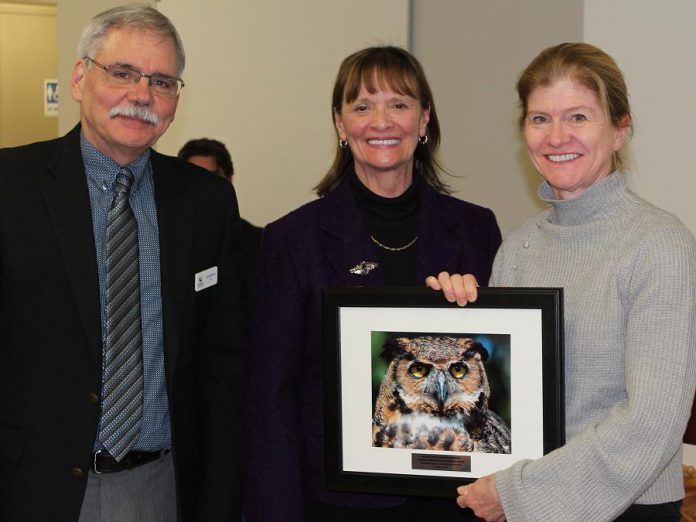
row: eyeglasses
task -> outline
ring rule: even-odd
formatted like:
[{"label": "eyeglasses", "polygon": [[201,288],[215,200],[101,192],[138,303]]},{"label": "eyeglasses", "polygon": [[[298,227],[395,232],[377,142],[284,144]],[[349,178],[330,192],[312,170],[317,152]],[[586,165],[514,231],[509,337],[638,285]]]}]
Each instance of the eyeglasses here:
[{"label": "eyeglasses", "polygon": [[111,86],[128,88],[138,84],[142,78],[147,78],[151,89],[154,93],[163,97],[174,98],[178,96],[181,90],[186,85],[182,79],[159,74],[146,74],[131,67],[117,64],[106,66],[89,57],[83,58],[89,61],[105,71],[107,74],[108,82]]}]

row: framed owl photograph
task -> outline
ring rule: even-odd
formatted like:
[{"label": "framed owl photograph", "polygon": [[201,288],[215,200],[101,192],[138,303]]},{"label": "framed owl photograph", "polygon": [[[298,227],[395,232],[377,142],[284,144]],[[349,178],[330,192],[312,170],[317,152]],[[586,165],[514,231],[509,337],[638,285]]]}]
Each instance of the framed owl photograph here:
[{"label": "framed owl photograph", "polygon": [[510,466],[518,460],[538,458],[564,444],[563,311],[562,288],[480,288],[477,301],[462,307],[446,302],[441,294],[424,288],[325,288],[323,296],[324,373],[327,488],[331,490],[387,494],[453,497],[457,486]]}]

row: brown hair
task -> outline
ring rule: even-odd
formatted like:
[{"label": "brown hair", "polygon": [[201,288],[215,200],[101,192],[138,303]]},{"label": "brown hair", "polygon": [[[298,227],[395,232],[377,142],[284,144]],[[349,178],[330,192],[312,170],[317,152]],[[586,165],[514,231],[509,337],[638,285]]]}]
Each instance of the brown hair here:
[{"label": "brown hair", "polygon": [[[400,94],[419,99],[422,109],[429,110],[429,121],[427,129],[428,143],[417,145],[415,152],[415,169],[435,190],[449,194],[449,187],[439,179],[438,171],[444,171],[436,157],[440,141],[440,129],[433,98],[422,67],[415,57],[401,48],[390,46],[380,46],[363,49],[345,58],[341,64],[334,86],[332,98],[332,122],[335,114],[340,112],[344,103],[350,103],[357,98],[363,85],[372,94],[381,89],[388,88]],[[341,148],[337,139],[336,151],[333,163],[327,173],[314,189],[319,196],[324,196],[333,190],[340,182],[353,165],[353,157],[349,147]]]},{"label": "brown hair", "polygon": [[[631,113],[626,84],[622,73],[615,61],[606,53],[595,46],[585,43],[563,43],[545,49],[531,61],[521,74],[516,85],[521,109],[519,123],[521,128],[524,128],[527,116],[529,96],[539,86],[548,86],[559,80],[569,79],[577,82],[594,92],[603,108],[608,119],[616,129],[631,122]],[[612,169],[621,169],[626,164],[619,150],[612,157]]]}]

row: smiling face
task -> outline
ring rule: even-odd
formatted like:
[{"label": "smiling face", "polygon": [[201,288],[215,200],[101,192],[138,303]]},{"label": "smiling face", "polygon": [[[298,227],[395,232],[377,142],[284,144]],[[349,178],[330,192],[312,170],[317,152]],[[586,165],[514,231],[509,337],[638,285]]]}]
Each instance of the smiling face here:
[{"label": "smiling face", "polygon": [[538,86],[528,95],[527,116],[524,126],[524,134],[530,158],[539,172],[551,186],[557,199],[575,199],[598,180],[609,175],[612,170],[612,156],[625,142],[629,129],[628,123],[617,128],[611,124],[598,98],[592,90],[573,80],[563,79],[546,86]]},{"label": "smiling face", "polygon": [[[143,78],[136,84],[127,87],[110,85],[107,81],[108,73],[94,64],[88,69],[84,60],[79,60],[75,66],[72,77],[72,94],[74,99],[80,103],[82,129],[89,141],[105,154],[122,166],[130,163],[155,143],[173,121],[178,99],[155,95],[150,88],[148,78]],[[114,64],[127,65],[146,74],[156,74],[177,77],[177,57],[174,42],[144,30],[123,28],[111,30],[104,39],[94,60],[109,67]],[[115,108],[130,109],[136,108],[145,109],[156,117],[157,122],[153,123],[135,116],[111,115]]]},{"label": "smiling face", "polygon": [[339,111],[335,112],[335,123],[340,139],[347,140],[354,159],[355,170],[358,177],[367,187],[374,185],[375,178],[391,175],[406,181],[406,188],[411,182],[415,150],[418,145],[418,137],[425,135],[429,118],[429,111],[423,109],[416,98],[387,89],[382,89],[370,94],[363,84],[356,99],[349,103],[344,100]]}]

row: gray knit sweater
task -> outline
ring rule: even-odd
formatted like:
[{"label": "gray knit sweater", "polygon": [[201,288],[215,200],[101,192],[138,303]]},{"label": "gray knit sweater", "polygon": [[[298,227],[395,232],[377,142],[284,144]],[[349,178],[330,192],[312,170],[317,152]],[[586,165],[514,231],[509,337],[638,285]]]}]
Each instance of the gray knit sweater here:
[{"label": "gray knit sweater", "polygon": [[628,190],[622,173],[615,173],[591,185],[578,199],[564,201],[552,200],[552,191],[545,182],[538,193],[551,207],[523,225],[505,240],[495,260],[490,286],[564,287],[565,325],[566,445],[536,461],[522,461],[496,474],[497,489],[508,521],[611,521],[632,503],[653,504],[679,500],[684,494],[681,467],[681,440],[689,415],[696,382],[696,241],[687,228],[675,217],[655,207]]}]

